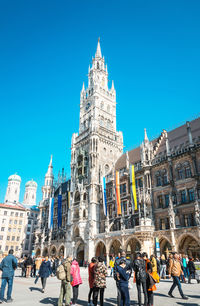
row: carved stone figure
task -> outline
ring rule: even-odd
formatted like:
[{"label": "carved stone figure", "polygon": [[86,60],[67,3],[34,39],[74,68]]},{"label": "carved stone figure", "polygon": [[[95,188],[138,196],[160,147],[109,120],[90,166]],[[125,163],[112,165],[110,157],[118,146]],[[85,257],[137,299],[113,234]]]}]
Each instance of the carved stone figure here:
[{"label": "carved stone figure", "polygon": [[195,217],[196,225],[199,226],[200,226],[200,213],[199,204],[197,200],[195,203]]}]

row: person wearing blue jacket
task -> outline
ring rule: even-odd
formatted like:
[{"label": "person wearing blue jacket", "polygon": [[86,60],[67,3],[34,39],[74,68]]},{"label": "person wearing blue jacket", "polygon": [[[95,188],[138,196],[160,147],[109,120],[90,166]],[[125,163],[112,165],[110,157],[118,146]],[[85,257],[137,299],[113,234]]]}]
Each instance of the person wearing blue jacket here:
[{"label": "person wearing blue jacket", "polygon": [[9,249],[9,254],[3,259],[0,265],[0,269],[2,272],[2,280],[1,287],[0,300],[0,304],[4,302],[4,296],[6,284],[8,283],[7,296],[7,303],[9,303],[13,301],[13,299],[11,298],[13,283],[14,272],[17,267],[17,259],[16,259],[13,254],[15,252],[11,249],[10,251]]},{"label": "person wearing blue jacket", "polygon": [[46,286],[47,277],[48,278],[52,273],[51,264],[49,260],[48,261],[48,256],[46,256],[44,261],[42,263],[39,270],[39,273],[38,273],[41,278],[42,288],[42,289],[43,294]]},{"label": "person wearing blue jacket", "polygon": [[116,270],[118,282],[121,295],[121,306],[130,306],[130,299],[128,285],[131,271],[130,273],[130,271],[126,269],[126,261],[125,259],[121,259],[118,266],[117,267],[117,272]]}]

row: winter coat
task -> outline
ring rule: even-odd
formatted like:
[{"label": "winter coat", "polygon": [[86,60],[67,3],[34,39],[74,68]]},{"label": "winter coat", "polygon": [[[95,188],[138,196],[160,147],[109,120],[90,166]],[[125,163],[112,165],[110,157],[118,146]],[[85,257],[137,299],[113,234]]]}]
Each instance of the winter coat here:
[{"label": "winter coat", "polygon": [[90,263],[88,267],[89,281],[89,287],[92,288],[94,287],[94,271],[95,263]]},{"label": "winter coat", "polygon": [[17,259],[12,255],[10,254],[6,256],[2,261],[0,265],[0,269],[2,272],[2,278],[7,277],[9,278],[14,276],[14,271],[17,267]]},{"label": "winter coat", "polygon": [[127,287],[128,289],[128,284],[129,278],[130,276],[128,272],[126,272],[126,268],[127,267],[123,268],[119,266],[117,266],[117,270],[118,282],[120,287]]},{"label": "winter coat", "polygon": [[30,266],[34,265],[33,264],[33,261],[31,257],[28,257],[25,261],[25,267]]},{"label": "winter coat", "polygon": [[196,269],[193,261],[191,259],[188,263],[189,272],[190,274],[194,273]]},{"label": "winter coat", "polygon": [[94,268],[94,287],[102,288],[106,288],[106,283],[107,269],[104,263],[102,262],[100,262],[96,264]]},{"label": "winter coat", "polygon": [[118,258],[120,257],[117,257],[114,264],[114,271],[113,269],[114,273],[114,278],[118,283],[117,272],[117,268],[119,265],[121,260],[124,259],[126,262],[126,271],[130,271],[129,277],[130,275],[131,277],[132,266],[131,261],[128,259],[124,257]]},{"label": "winter coat", "polygon": [[82,284],[82,280],[80,274],[80,268],[78,263],[75,259],[73,262],[72,260],[71,270],[71,274],[73,279],[72,284],[72,286],[74,286]]},{"label": "winter coat", "polygon": [[137,259],[134,261],[133,268],[135,272],[136,283],[138,281],[144,281],[142,282],[146,281],[146,264],[145,260],[141,259]]},{"label": "winter coat", "polygon": [[168,269],[169,274],[173,276],[178,276],[179,278],[181,274],[183,274],[180,262],[179,260],[171,259],[170,258],[169,267],[169,271]]},{"label": "winter coat", "polygon": [[160,264],[162,265],[166,265],[167,263],[167,261],[163,259],[160,259]]},{"label": "winter coat", "polygon": [[43,278],[48,278],[50,275],[51,273],[52,275],[51,264],[49,260],[47,261],[43,261],[40,267],[39,272],[39,276]]}]

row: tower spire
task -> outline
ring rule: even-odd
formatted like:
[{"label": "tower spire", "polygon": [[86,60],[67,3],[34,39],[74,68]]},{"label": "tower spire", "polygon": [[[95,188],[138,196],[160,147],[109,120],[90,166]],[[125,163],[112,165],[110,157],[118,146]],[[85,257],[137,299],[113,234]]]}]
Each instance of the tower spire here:
[{"label": "tower spire", "polygon": [[147,132],[145,127],[144,132],[144,139],[145,143],[149,141],[147,136]]},{"label": "tower spire", "polygon": [[100,43],[100,38],[98,38],[97,50],[96,51],[95,57],[98,58],[96,57],[101,58],[102,58],[101,50]]}]

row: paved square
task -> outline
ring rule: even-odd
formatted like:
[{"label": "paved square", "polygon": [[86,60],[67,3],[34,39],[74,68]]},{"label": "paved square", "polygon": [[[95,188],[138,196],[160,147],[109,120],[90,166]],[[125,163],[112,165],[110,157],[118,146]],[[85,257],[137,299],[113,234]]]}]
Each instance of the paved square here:
[{"label": "paved square", "polygon": [[[13,297],[14,301],[11,305],[20,306],[28,306],[57,305],[57,300],[59,295],[60,287],[60,281],[55,277],[50,277],[47,281],[47,285],[45,293],[41,293],[41,284],[40,279],[35,286],[33,278],[26,279],[16,276],[20,273],[17,272],[14,281]],[[172,299],[167,296],[167,294],[172,283],[171,281],[167,280],[165,281],[161,281],[157,286],[157,290],[154,297],[155,299],[154,306],[168,306],[179,305],[200,306],[200,284],[197,284],[195,280],[192,280],[192,284],[182,284],[184,293],[190,298],[186,301],[182,300],[177,289],[175,289],[174,294],[176,298]],[[109,306],[116,305],[116,291],[115,282],[112,277],[107,277],[107,287],[105,291],[105,306]],[[79,300],[78,305],[87,305],[87,297],[89,289],[88,284],[88,276],[87,269],[81,268],[81,274],[83,283],[80,287]],[[131,278],[131,284],[133,284],[133,287],[130,291],[131,301],[131,305],[137,305],[137,292],[136,287],[133,283],[133,278]]]}]

